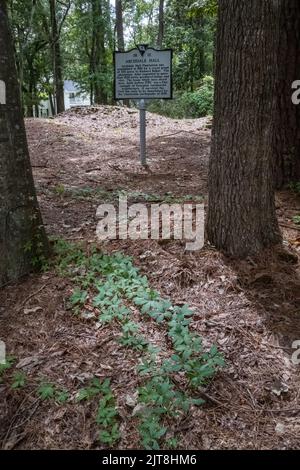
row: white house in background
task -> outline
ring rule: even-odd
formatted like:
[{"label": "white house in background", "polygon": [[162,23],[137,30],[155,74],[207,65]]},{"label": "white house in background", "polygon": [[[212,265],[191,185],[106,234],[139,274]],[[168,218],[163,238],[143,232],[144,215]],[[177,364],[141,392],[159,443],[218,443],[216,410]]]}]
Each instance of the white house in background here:
[{"label": "white house in background", "polygon": [[[91,105],[90,97],[88,94],[81,92],[79,85],[75,82],[71,80],[64,80],[64,95],[65,109],[67,110],[73,107],[78,106],[87,106]],[[50,103],[50,99],[46,100],[42,100],[39,104],[38,109],[39,111],[39,115],[34,117],[47,117],[52,116],[51,106]]]},{"label": "white house in background", "polygon": [[64,83],[64,94],[65,108],[66,110],[72,108],[70,107],[79,106],[87,106],[91,105],[90,97],[89,94],[83,93],[80,89],[79,85],[75,82],[71,80],[65,80]]}]

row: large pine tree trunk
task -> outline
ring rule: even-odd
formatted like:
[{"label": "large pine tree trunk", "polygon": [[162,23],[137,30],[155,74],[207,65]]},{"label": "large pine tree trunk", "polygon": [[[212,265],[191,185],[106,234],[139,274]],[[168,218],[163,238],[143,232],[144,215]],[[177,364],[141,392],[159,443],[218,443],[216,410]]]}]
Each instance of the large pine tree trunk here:
[{"label": "large pine tree trunk", "polygon": [[52,56],[54,79],[55,90],[56,104],[56,112],[59,113],[63,112],[65,110],[64,95],[64,90],[63,69],[61,52],[60,43],[60,39],[58,30],[56,8],[56,0],[49,0],[50,11],[51,31],[51,38]]},{"label": "large pine tree trunk", "polygon": [[280,242],[281,238],[276,218],[273,185],[274,125],[273,119],[276,105],[274,98],[276,91],[276,55],[278,44],[278,8],[273,0],[255,0],[244,2],[237,0],[220,0],[217,37],[215,111],[209,175],[209,204],[207,230],[209,241],[218,248],[232,256],[242,258]]},{"label": "large pine tree trunk", "polygon": [[32,267],[42,261],[47,251],[47,242],[36,197],[29,157],[23,118],[21,110],[20,95],[11,37],[9,31],[5,0],[0,0],[0,133],[0,287],[8,282],[16,280],[30,271]]},{"label": "large pine tree trunk", "polygon": [[300,79],[300,0],[281,0],[280,31],[279,51],[278,55],[279,67],[279,77],[278,90],[276,94],[278,101],[276,143],[276,150],[275,185],[280,188],[291,182],[300,181],[300,107],[293,104],[291,99],[292,91],[291,86],[294,81]]}]

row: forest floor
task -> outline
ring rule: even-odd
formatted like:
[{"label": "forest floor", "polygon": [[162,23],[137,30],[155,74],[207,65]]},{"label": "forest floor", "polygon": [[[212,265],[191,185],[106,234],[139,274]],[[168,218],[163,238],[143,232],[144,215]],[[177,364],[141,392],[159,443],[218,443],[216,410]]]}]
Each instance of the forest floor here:
[{"label": "forest floor", "polygon": [[[300,231],[292,222],[293,216],[300,214],[300,197],[288,190],[277,194],[277,211],[286,246],[295,255],[287,257],[279,251],[238,262],[225,257],[208,245],[199,252],[186,252],[184,242],[118,240],[102,244],[96,240],[96,209],[101,202],[116,202],[119,192],[127,195],[129,202],[142,202],[191,199],[202,196],[207,203],[207,171],[211,132],[209,119],[175,120],[148,114],[148,168],[140,167],[138,156],[138,113],[132,109],[100,107],[69,111],[54,119],[27,120],[26,125],[37,192],[48,234],[84,244],[87,250],[92,243],[109,252],[120,251],[133,257],[133,261],[148,278],[151,286],[176,305],[188,304],[194,311],[191,328],[203,338],[204,350],[214,343],[224,356],[226,364],[200,393],[205,400],[204,406],[193,406],[187,415],[169,421],[168,438],[178,438],[178,449],[296,449],[300,447],[300,368],[292,364],[293,342],[300,339],[300,270],[296,255],[300,253]],[[99,441],[95,418],[97,402],[44,400],[37,396],[36,390],[41,381],[66,389],[72,397],[94,377],[111,379],[111,386],[116,399],[121,437],[114,446],[121,449],[140,448],[136,417],[133,410],[136,406],[136,391],[143,379],[135,372],[142,353],[123,347],[118,341],[120,330],[118,322],[103,325],[98,322],[87,298],[86,307],[91,315],[75,315],[67,304],[75,285],[70,278],[60,276],[54,267],[41,274],[34,274],[16,285],[7,286],[0,293],[0,339],[5,340],[8,353],[16,358],[14,366],[4,374],[0,386],[0,445],[6,449],[99,449],[107,447]],[[139,320],[145,337],[166,352],[170,349],[165,329],[151,320]],[[26,373],[26,383],[13,390],[10,383],[17,370]]]}]

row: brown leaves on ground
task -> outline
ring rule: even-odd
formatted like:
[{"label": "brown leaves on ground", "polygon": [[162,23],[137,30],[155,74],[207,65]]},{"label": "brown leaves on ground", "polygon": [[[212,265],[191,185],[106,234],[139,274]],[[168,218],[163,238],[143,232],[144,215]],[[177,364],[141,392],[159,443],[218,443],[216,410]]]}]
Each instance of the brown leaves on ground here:
[{"label": "brown leaves on ground", "polygon": [[[299,367],[291,363],[292,343],[300,338],[300,281],[297,261],[298,234],[291,224],[292,216],[300,213],[300,200],[289,191],[277,194],[278,215],[291,256],[274,251],[240,262],[227,259],[208,246],[198,253],[186,253],[181,242],[131,241],[115,241],[105,245],[106,250],[121,250],[134,257],[134,261],[149,278],[152,285],[175,304],[188,303],[194,310],[192,328],[201,335],[205,346],[215,343],[226,358],[227,366],[199,395],[206,399],[205,406],[192,409],[188,417],[171,432],[179,437],[181,449],[295,449],[299,447],[300,382]],[[3,448],[47,449],[58,448],[77,449],[100,448],[95,423],[95,404],[60,405],[38,399],[35,393],[37,377],[70,390],[73,394],[92,377],[110,378],[117,400],[122,436],[118,448],[138,448],[137,418],[132,416],[139,379],[135,371],[141,354],[124,349],[117,341],[119,333],[117,326],[96,324],[91,318],[74,317],[68,308],[67,301],[72,291],[72,281],[60,278],[53,272],[32,276],[16,286],[8,286],[0,292],[0,337],[6,341],[8,350],[18,358],[18,367],[26,373],[29,382],[24,390],[12,391],[4,382],[0,384],[0,435]],[[149,168],[141,168],[138,161],[138,113],[134,110],[106,107],[95,107],[83,110],[72,110],[53,120],[28,120],[27,125],[32,161],[39,198],[48,232],[65,238],[84,241],[87,247],[95,240],[96,206],[118,189],[125,190],[135,203],[140,192],[162,196],[169,191],[176,196],[188,195],[206,195],[206,186],[210,133],[205,119],[177,121],[153,115],[148,116],[148,142]],[[143,334],[168,353],[169,345],[164,332],[150,321],[143,324]]]}]

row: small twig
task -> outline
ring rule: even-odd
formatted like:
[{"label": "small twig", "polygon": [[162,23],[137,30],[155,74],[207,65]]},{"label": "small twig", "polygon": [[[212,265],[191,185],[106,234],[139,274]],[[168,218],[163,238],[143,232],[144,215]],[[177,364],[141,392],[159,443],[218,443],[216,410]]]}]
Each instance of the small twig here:
[{"label": "small twig", "polygon": [[281,409],[262,409],[264,408],[260,409],[264,412],[273,413],[278,413],[291,412],[295,412],[299,413],[300,412],[300,408],[295,408],[285,409],[279,410]]},{"label": "small twig", "polygon": [[[152,140],[156,140],[162,138],[169,137],[182,133],[194,134],[195,135],[198,137],[200,137],[200,134],[197,133],[192,131],[186,130],[181,130],[174,133],[162,135],[160,135],[156,137],[152,137],[151,141]],[[205,129],[201,129],[199,130],[203,130]]]},{"label": "small twig", "polygon": [[[33,393],[33,391],[29,396],[25,396],[23,400],[21,402],[11,420],[7,431],[2,442],[2,449],[4,449],[4,447],[8,439],[12,429],[14,429],[18,427],[18,425],[16,426],[14,426],[14,424],[19,415],[19,411],[20,411],[23,405],[26,401]],[[34,403],[33,405],[34,405],[41,399],[37,399]]]},{"label": "small twig", "polygon": [[12,430],[14,430],[23,426],[31,419],[37,410],[39,406],[40,402],[40,398],[37,398],[33,404],[33,409],[26,419],[24,420],[20,423],[12,427]]},{"label": "small twig", "polygon": [[95,168],[91,168],[84,171],[87,173],[89,173],[95,171],[100,171],[104,168],[97,167]]},{"label": "small twig", "polygon": [[28,434],[24,432],[20,434],[13,444],[9,449],[9,450],[13,450],[26,436]]},{"label": "small twig", "polygon": [[288,228],[292,230],[300,231],[300,227],[294,226],[292,226],[288,224],[279,223],[280,226],[286,228]]},{"label": "small twig", "polygon": [[17,312],[18,313],[20,313],[23,308],[31,298],[32,298],[41,292],[47,285],[46,283],[45,285],[44,285],[39,289],[35,292],[26,298],[22,303],[20,307]]},{"label": "small twig", "polygon": [[202,390],[201,389],[200,393],[202,396],[216,405],[220,407],[231,409],[231,407],[225,403],[220,402],[219,400],[211,396]]}]

